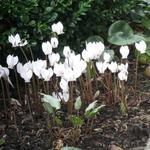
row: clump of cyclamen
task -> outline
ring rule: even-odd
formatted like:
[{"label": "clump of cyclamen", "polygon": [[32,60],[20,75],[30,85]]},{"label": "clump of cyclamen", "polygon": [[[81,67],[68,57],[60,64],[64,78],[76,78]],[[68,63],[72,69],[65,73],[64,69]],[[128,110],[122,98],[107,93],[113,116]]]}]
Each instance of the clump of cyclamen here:
[{"label": "clump of cyclamen", "polygon": [[[34,73],[38,79],[42,79],[47,82],[51,80],[52,76],[60,77],[60,81],[59,85],[62,92],[55,93],[54,91],[52,95],[58,99],[63,100],[66,102],[69,100],[69,82],[75,81],[84,73],[86,73],[86,69],[89,62],[96,61],[96,67],[99,73],[104,74],[107,70],[114,74],[118,73],[119,80],[123,81],[127,81],[128,75],[128,63],[118,63],[112,60],[111,56],[108,51],[105,51],[105,46],[101,41],[97,42],[86,42],[86,48],[83,50],[81,55],[76,53],[72,50],[71,50],[69,46],[64,46],[63,52],[64,58],[64,62],[60,61],[60,54],[52,51],[59,46],[58,36],[64,33],[63,28],[64,30],[63,24],[61,22],[55,23],[51,26],[54,36],[50,40],[42,43],[42,49],[43,53],[47,56],[48,60],[44,60],[38,59],[35,61],[29,61],[23,65],[22,63],[18,62],[18,56],[8,55],[7,62],[8,68],[5,67],[0,66],[0,78],[2,77],[6,80],[11,84],[9,77],[9,69],[7,68],[13,69],[17,64],[17,71],[27,84],[29,83]],[[8,41],[12,44],[12,47],[19,47],[27,45],[28,42],[25,40],[21,40],[19,33],[14,36],[12,35],[8,37]],[[128,45],[123,45],[125,46],[121,46],[119,50],[121,55],[122,59],[127,59],[130,51]],[[135,44],[136,49],[141,53],[145,53],[146,49],[146,44],[143,40]]]}]

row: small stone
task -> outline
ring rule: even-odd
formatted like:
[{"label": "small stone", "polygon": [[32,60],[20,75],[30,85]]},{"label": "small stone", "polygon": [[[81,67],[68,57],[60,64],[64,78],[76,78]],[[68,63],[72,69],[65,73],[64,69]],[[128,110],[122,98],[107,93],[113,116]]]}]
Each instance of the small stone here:
[{"label": "small stone", "polygon": [[144,150],[144,147],[136,147],[135,148],[131,148],[128,150]]},{"label": "small stone", "polygon": [[108,148],[108,150],[123,150],[123,149],[115,145],[109,145]]}]

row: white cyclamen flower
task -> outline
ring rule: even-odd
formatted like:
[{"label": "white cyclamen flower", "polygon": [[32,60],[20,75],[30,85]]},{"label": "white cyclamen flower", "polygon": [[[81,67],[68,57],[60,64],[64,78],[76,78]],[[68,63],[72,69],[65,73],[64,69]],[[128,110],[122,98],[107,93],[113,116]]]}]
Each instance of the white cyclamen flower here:
[{"label": "white cyclamen flower", "polygon": [[118,70],[118,66],[117,62],[110,62],[112,63],[108,64],[108,68],[112,73],[116,73]]},{"label": "white cyclamen flower", "polygon": [[24,80],[26,83],[29,83],[31,78],[32,78],[33,73],[31,69],[28,68],[23,66],[22,71],[21,69],[20,75]]},{"label": "white cyclamen flower", "polygon": [[74,74],[74,70],[73,72],[72,68],[66,67],[68,68],[65,68],[63,76],[63,79],[69,82],[70,81],[75,81],[76,79]]},{"label": "white cyclamen flower", "polygon": [[63,53],[66,58],[68,58],[70,56],[71,52],[70,47],[68,46],[64,46]]},{"label": "white cyclamen flower", "polygon": [[60,57],[59,53],[53,53],[49,55],[48,54],[48,58],[51,66],[54,66],[56,62],[57,63],[58,63],[60,59]]},{"label": "white cyclamen flower", "polygon": [[24,66],[20,63],[18,63],[17,66],[17,72],[20,74],[23,67]]},{"label": "white cyclamen flower", "polygon": [[6,60],[8,67],[8,68],[13,69],[13,68],[18,62],[18,56],[15,56],[15,57],[12,55],[8,55]]},{"label": "white cyclamen flower", "polygon": [[138,51],[142,54],[145,53],[147,46],[145,42],[146,41],[141,40],[143,41],[141,41],[137,43],[135,43],[135,46]]},{"label": "white cyclamen flower", "polygon": [[123,80],[127,81],[128,75],[128,71],[123,70],[119,72],[118,75],[119,80],[123,81]]},{"label": "white cyclamen flower", "polygon": [[64,33],[63,30],[63,24],[60,22],[56,23],[57,24],[54,23],[51,27],[53,32],[55,32],[59,35]]},{"label": "white cyclamen flower", "polygon": [[121,71],[127,71],[128,69],[128,63],[124,64],[122,62],[119,66],[118,64],[118,70]]},{"label": "white cyclamen flower", "polygon": [[52,53],[52,46],[50,42],[48,40],[47,42],[43,42],[42,45],[42,50],[46,56],[47,55],[48,55]]},{"label": "white cyclamen flower", "polygon": [[108,63],[104,62],[105,63],[101,62],[96,62],[96,66],[99,72],[99,73],[103,74],[107,68],[108,67]]},{"label": "white cyclamen flower", "polygon": [[127,59],[127,58],[129,54],[129,50],[128,46],[121,46],[120,49],[120,54],[122,55],[122,59]]},{"label": "white cyclamen flower", "polygon": [[56,37],[52,37],[51,40],[51,44],[53,48],[57,48],[59,43],[57,38]]},{"label": "white cyclamen flower", "polygon": [[122,64],[118,65],[118,68],[120,71],[118,74],[119,81],[120,79],[122,81],[123,80],[127,81],[128,73],[128,63],[124,64]]},{"label": "white cyclamen flower", "polygon": [[105,48],[103,43],[101,42],[88,42],[90,43],[86,43],[86,50],[88,51],[88,55],[91,60],[100,58],[101,55],[104,50],[104,48]]},{"label": "white cyclamen flower", "polygon": [[14,87],[9,77],[9,69],[5,67],[2,67],[0,64],[0,78],[2,78],[6,81],[13,87]]},{"label": "white cyclamen flower", "polygon": [[28,44],[26,40],[24,41],[23,39],[22,41],[19,35],[19,34],[14,35],[16,36],[11,35],[8,37],[8,41],[12,44],[12,47],[16,47],[21,46],[19,47],[24,46]]},{"label": "white cyclamen flower", "polygon": [[53,72],[52,68],[47,68],[49,69],[42,69],[41,73],[42,77],[44,80],[45,81],[49,81],[52,76],[53,76]]},{"label": "white cyclamen flower", "polygon": [[69,98],[69,92],[67,91],[63,91],[63,100],[66,102],[68,102]]},{"label": "white cyclamen flower", "polygon": [[17,71],[20,75],[22,79],[23,78],[26,83],[29,83],[31,78],[32,78],[33,73],[32,68],[32,64],[30,61],[28,62],[27,63],[23,65],[20,63],[17,64]]},{"label": "white cyclamen flower", "polygon": [[110,62],[111,57],[109,53],[105,52],[103,54],[103,58],[105,62]]},{"label": "white cyclamen flower", "polygon": [[54,73],[55,73],[57,77],[59,77],[63,76],[64,72],[65,69],[64,64],[61,63],[57,64],[59,63],[55,63],[54,68]]},{"label": "white cyclamen flower", "polygon": [[90,58],[88,51],[85,49],[82,51],[82,58],[85,60],[83,61],[89,62]]},{"label": "white cyclamen flower", "polygon": [[33,61],[32,64],[33,73],[37,76],[38,76],[39,79],[43,78],[42,77],[41,73],[44,68],[45,70],[47,65],[46,60],[36,60],[38,61]]},{"label": "white cyclamen flower", "polygon": [[67,81],[62,78],[61,79],[61,80],[59,84],[61,89],[63,90],[61,91],[65,91],[65,92],[69,90],[69,88],[68,81]]}]

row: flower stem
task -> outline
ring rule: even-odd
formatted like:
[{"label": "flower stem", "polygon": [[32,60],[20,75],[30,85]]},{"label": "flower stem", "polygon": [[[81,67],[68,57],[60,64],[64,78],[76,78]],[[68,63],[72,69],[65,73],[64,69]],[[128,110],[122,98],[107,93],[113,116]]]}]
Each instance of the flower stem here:
[{"label": "flower stem", "polygon": [[14,70],[16,80],[17,90],[19,100],[21,103],[21,97],[19,87],[19,85],[17,73],[15,67]]},{"label": "flower stem", "polygon": [[73,82],[70,82],[69,95],[68,108],[68,115],[72,115],[73,107]]},{"label": "flower stem", "polygon": [[6,107],[7,109],[6,105],[6,101],[4,89],[4,85],[2,79],[0,79],[1,81],[2,93],[4,106],[5,116],[7,116],[7,110]]},{"label": "flower stem", "polygon": [[24,55],[25,58],[28,63],[28,59],[22,47],[20,47],[21,50],[23,55]]},{"label": "flower stem", "polygon": [[135,69],[136,67],[135,74],[135,92],[137,89],[137,84],[138,76],[137,78],[138,70],[138,65],[139,53],[137,55],[136,61],[136,65]]}]

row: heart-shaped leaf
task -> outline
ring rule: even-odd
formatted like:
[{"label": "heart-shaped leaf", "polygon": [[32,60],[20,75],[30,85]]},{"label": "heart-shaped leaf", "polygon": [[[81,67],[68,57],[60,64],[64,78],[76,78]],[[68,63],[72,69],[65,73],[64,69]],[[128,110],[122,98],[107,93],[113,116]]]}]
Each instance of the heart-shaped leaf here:
[{"label": "heart-shaped leaf", "polygon": [[136,36],[133,32],[132,28],[124,21],[117,21],[111,25],[108,32],[108,40],[111,44],[120,45],[118,46],[123,45],[129,45],[140,41],[145,39],[141,36],[137,35]]},{"label": "heart-shaped leaf", "polygon": [[45,102],[50,104],[51,106],[52,107],[56,109],[57,110],[58,108],[59,110],[61,106],[60,102],[61,101],[55,98],[50,95],[46,95],[46,94],[41,93],[39,94],[43,95],[42,102]]},{"label": "heart-shaped leaf", "polygon": [[78,110],[80,109],[82,104],[80,96],[78,97],[77,98],[74,104],[75,109]]},{"label": "heart-shaped leaf", "polygon": [[46,111],[50,114],[51,114],[55,111],[54,110],[50,104],[46,102],[43,102],[42,104],[45,110]]},{"label": "heart-shaped leaf", "polygon": [[124,21],[120,21],[122,20],[118,21],[117,21],[111,25],[108,31],[108,36],[110,37],[114,35],[118,32],[122,32],[123,33],[127,35],[125,36],[128,36],[133,35],[133,31],[131,27]]},{"label": "heart-shaped leaf", "polygon": [[138,42],[142,40],[144,40],[144,38],[143,37],[138,35],[134,35],[134,34],[129,36],[125,34],[122,32],[118,32],[112,36],[108,37],[108,41],[112,44],[119,45],[119,46],[124,45],[128,45]]}]

